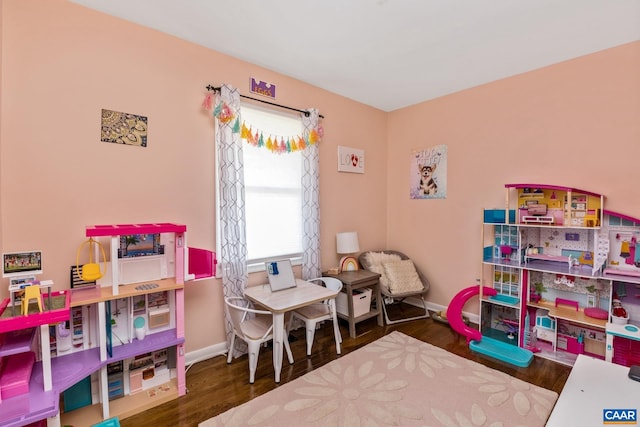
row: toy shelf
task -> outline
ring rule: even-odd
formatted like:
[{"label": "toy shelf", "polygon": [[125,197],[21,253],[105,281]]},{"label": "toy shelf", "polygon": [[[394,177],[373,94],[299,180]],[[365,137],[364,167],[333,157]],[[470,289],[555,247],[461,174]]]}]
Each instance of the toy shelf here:
[{"label": "toy shelf", "polygon": [[566,263],[568,264],[569,260],[569,257],[565,256],[561,256],[541,254],[531,254],[529,255],[525,255],[525,263],[529,260],[533,260],[548,261]]},{"label": "toy shelf", "polygon": [[520,299],[517,297],[502,294],[498,294],[494,296],[490,296],[482,299],[485,300],[502,305],[516,307],[519,305]]},{"label": "toy shelf", "polygon": [[527,262],[523,263],[511,260],[492,257],[487,257],[483,258],[483,263],[489,265],[535,270],[549,273],[570,275],[588,278],[599,278],[632,282],[635,280],[640,284],[640,277],[635,277],[620,275],[614,275],[605,273],[601,274],[593,274],[590,266],[585,266],[569,267],[568,262],[569,257],[545,255],[526,255]]},{"label": "toy shelf", "polygon": [[175,329],[165,331],[146,335],[144,340],[134,340],[130,343],[123,345],[113,347],[113,356],[108,358],[104,363],[104,365],[114,362],[130,358],[140,354],[154,351],[184,343],[184,337],[178,337]]},{"label": "toy shelf", "polygon": [[631,275],[621,274],[612,273],[613,270],[605,269],[603,275],[602,273],[602,278],[605,279],[615,281],[631,283],[636,284],[640,284],[640,277]]},{"label": "toy shelf", "polygon": [[[571,187],[554,185],[542,184],[518,183],[520,184],[505,184],[505,188],[510,189],[508,188],[522,189],[529,188],[542,190],[546,190],[568,192],[579,194],[587,195],[595,197],[601,197],[601,195],[596,193]],[[525,194],[525,196],[538,195],[541,193],[533,193]],[[542,196],[536,196],[539,197],[544,197]]]},{"label": "toy shelf", "polygon": [[0,357],[23,353],[31,350],[32,343],[36,333],[36,327],[2,333],[0,340]]},{"label": "toy shelf", "polygon": [[593,318],[585,315],[583,307],[577,310],[573,307],[565,305],[556,305],[555,303],[548,301],[541,301],[537,303],[528,302],[527,306],[545,309],[549,311],[549,316],[558,319],[563,319],[572,322],[598,328],[605,329],[607,322],[607,320]]},{"label": "toy shelf", "polygon": [[[27,316],[23,316],[17,310],[15,315],[11,315],[9,307],[10,299],[5,299],[0,306],[0,333],[19,330],[44,325],[57,323],[69,320],[70,316],[70,299],[71,293],[67,291],[55,291],[51,293],[52,298],[60,297],[63,301],[62,308],[50,310],[44,310],[43,312],[31,313]],[[41,298],[46,301],[48,294],[42,294]]]},{"label": "toy shelf", "polygon": [[[71,307],[79,306],[108,301],[118,298],[124,298],[170,290],[184,289],[184,284],[176,282],[175,278],[167,278],[158,280],[148,281],[118,286],[118,294],[114,296],[112,286],[72,289]],[[150,285],[158,285],[156,286],[148,286]]]},{"label": "toy shelf", "polygon": [[[123,419],[143,411],[171,401],[179,397],[177,383],[175,378],[164,384],[161,390],[153,394],[142,392],[127,396],[125,400],[121,398],[110,401],[110,410],[111,416]],[[64,419],[65,425],[76,426],[87,426],[92,425],[102,418],[98,404],[77,409],[65,414]]]},{"label": "toy shelf", "polygon": [[592,274],[592,270],[590,266],[585,266],[569,267],[567,262],[560,262],[535,259],[537,260],[531,260],[520,267],[527,269],[550,273],[576,276],[588,278],[601,278],[599,274]]},{"label": "toy shelf", "polygon": [[501,266],[510,267],[520,267],[520,265],[518,262],[514,262],[507,259],[503,259],[499,258],[490,257],[488,258],[482,259],[484,263]]}]

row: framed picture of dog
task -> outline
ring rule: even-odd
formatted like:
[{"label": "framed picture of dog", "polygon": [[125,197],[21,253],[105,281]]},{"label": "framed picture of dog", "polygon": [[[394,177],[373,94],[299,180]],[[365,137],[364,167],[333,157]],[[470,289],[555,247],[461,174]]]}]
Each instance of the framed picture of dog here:
[{"label": "framed picture of dog", "polygon": [[439,145],[426,149],[412,152],[410,158],[410,199],[442,199],[446,198],[447,192],[447,145]]}]

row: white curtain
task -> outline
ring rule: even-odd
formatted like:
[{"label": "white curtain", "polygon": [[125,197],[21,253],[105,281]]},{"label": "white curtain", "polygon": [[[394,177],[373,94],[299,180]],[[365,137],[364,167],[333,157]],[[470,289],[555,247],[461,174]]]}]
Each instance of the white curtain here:
[{"label": "white curtain", "polygon": [[[247,260],[244,176],[241,134],[238,130],[238,124],[242,122],[240,116],[240,95],[238,90],[228,85],[222,85],[211,107],[215,107],[216,125],[215,138],[218,158],[219,206],[220,240],[221,244],[220,263],[224,296],[242,296],[248,280]],[[302,178],[303,204],[302,210],[303,222],[303,255],[302,278],[307,279],[321,276],[320,253],[319,192],[319,144],[308,144],[302,152],[303,164]],[[319,115],[317,110],[311,109],[302,115],[303,137],[308,142],[310,133],[317,130]],[[228,344],[230,343],[232,327],[225,310],[225,324]],[[238,342],[236,355],[246,352]]]},{"label": "white curtain", "polygon": [[[303,251],[302,279],[311,279],[321,276],[320,249],[320,217],[319,194],[319,144],[308,144],[306,149],[302,151],[303,162],[302,181],[302,190],[303,194],[302,203],[303,227]],[[308,141],[310,132],[318,129],[319,114],[317,109],[309,109],[307,114],[303,114],[302,118],[304,139]]]},{"label": "white curtain", "polygon": [[[240,133],[234,130],[236,122],[240,122],[240,95],[237,89],[224,84],[216,94],[215,103],[216,110],[225,109],[225,114],[216,117],[216,131],[215,136],[218,157],[219,209],[219,213],[221,252],[220,257],[223,291],[225,297],[232,296],[242,296],[248,280],[247,262],[244,177],[243,165],[242,144]],[[225,310],[225,320],[227,336],[227,342],[230,343],[232,327]]]}]

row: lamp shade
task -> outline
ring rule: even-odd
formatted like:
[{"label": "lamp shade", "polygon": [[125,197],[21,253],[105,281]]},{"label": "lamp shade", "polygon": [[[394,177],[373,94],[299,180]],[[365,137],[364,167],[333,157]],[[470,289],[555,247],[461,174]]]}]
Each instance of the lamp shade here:
[{"label": "lamp shade", "polygon": [[336,237],[337,247],[337,254],[349,254],[358,252],[360,250],[359,248],[358,237],[357,232],[344,232],[340,233],[337,233]]}]

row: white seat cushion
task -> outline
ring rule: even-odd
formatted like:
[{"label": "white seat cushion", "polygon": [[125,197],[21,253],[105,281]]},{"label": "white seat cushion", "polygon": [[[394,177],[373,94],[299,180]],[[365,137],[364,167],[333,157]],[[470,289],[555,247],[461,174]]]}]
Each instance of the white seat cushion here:
[{"label": "white seat cushion", "polygon": [[313,319],[321,317],[326,316],[330,313],[329,305],[320,303],[322,304],[314,304],[305,306],[295,310],[296,313],[308,319]]}]

